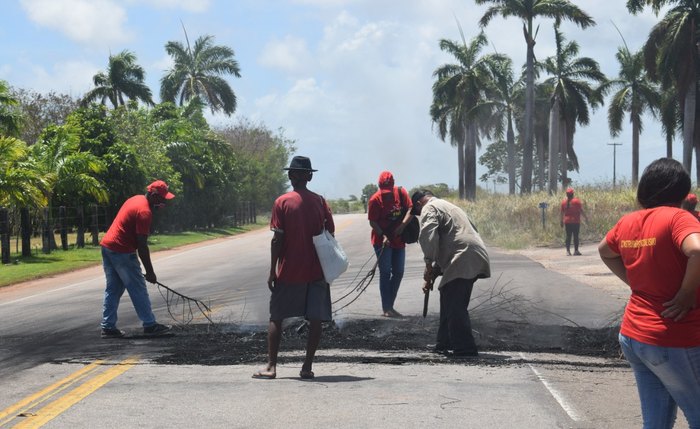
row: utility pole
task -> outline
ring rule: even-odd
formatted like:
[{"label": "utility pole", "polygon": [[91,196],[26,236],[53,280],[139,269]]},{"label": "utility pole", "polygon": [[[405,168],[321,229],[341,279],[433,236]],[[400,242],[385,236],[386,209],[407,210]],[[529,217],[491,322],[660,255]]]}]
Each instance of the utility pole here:
[{"label": "utility pole", "polygon": [[616,186],[616,147],[622,145],[622,143],[608,143],[608,145],[613,146],[613,190],[615,190]]}]

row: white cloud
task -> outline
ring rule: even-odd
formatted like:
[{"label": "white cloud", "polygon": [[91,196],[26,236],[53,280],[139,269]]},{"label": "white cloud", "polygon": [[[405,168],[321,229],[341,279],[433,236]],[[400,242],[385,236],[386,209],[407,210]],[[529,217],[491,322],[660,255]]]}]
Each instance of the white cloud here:
[{"label": "white cloud", "polygon": [[111,0],[21,0],[21,4],[31,20],[41,26],[59,31],[71,39],[84,44],[100,46],[122,43],[131,39],[131,34],[125,27],[127,18],[125,9],[116,2]]},{"label": "white cloud", "polygon": [[180,9],[191,12],[200,13],[206,12],[210,6],[210,0],[135,0],[131,0],[130,3],[135,4],[147,3],[156,8],[173,9]]},{"label": "white cloud", "polygon": [[313,58],[304,39],[289,35],[281,40],[272,40],[265,45],[259,58],[259,62],[264,66],[275,68],[285,72],[297,73],[306,69],[312,64]]},{"label": "white cloud", "polygon": [[[19,82],[18,86],[31,89],[40,92],[58,91],[67,93],[72,96],[79,97],[92,88],[92,78],[100,69],[93,64],[85,61],[67,61],[65,62],[55,63],[49,71],[41,66],[35,65],[27,66],[22,68],[30,70],[22,82]],[[56,88],[56,82],[61,82],[61,88]]]}]

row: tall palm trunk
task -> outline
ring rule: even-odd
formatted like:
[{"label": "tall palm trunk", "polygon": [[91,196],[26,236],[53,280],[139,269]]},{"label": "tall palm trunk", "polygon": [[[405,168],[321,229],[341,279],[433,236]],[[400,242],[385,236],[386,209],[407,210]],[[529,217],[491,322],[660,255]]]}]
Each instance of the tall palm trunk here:
[{"label": "tall palm trunk", "polygon": [[457,141],[458,157],[458,168],[459,176],[458,181],[459,199],[465,199],[465,180],[464,182],[465,175],[465,171],[464,164],[465,166],[464,155],[464,137],[460,136]]},{"label": "tall palm trunk", "polygon": [[535,42],[532,36],[532,19],[527,24],[527,28],[523,28],[527,45],[526,70],[526,95],[524,135],[523,148],[523,158],[521,188],[521,193],[530,193],[532,186],[533,139],[534,123],[534,103],[535,99],[534,92],[534,48]]},{"label": "tall palm trunk", "polygon": [[545,169],[546,159],[547,158],[545,153],[546,149],[547,134],[548,130],[541,130],[535,133],[535,141],[537,149],[537,158],[538,162],[537,171],[537,180],[538,190],[542,191],[546,189]]},{"label": "tall palm trunk", "polygon": [[509,194],[515,194],[515,179],[516,181],[515,172],[515,139],[512,120],[512,115],[509,111],[508,116],[507,143],[507,159],[508,165],[509,187]]},{"label": "tall palm trunk", "polygon": [[573,125],[569,123],[565,120],[561,118],[560,130],[559,128],[561,146],[560,149],[560,161],[561,177],[562,189],[565,189],[569,185],[568,172],[568,148],[572,145],[573,137]]},{"label": "tall palm trunk", "polygon": [[695,125],[696,95],[696,82],[693,80],[687,89],[684,104],[683,127],[683,165],[689,173],[691,172],[693,140]]},{"label": "tall palm trunk", "polygon": [[560,134],[559,130],[560,124],[560,103],[558,95],[556,95],[550,111],[549,120],[549,153],[548,176],[548,190],[550,194],[555,194],[557,191],[557,187],[559,164],[559,149],[560,145],[559,140]]},{"label": "tall palm trunk", "polygon": [[476,156],[477,134],[477,129],[473,124],[469,123],[466,128],[466,135],[467,141],[465,145],[465,189],[466,199],[473,202],[476,198]]},{"label": "tall palm trunk", "polygon": [[640,128],[638,120],[633,120],[632,123],[632,186],[636,188],[638,184],[639,170],[639,144]]}]

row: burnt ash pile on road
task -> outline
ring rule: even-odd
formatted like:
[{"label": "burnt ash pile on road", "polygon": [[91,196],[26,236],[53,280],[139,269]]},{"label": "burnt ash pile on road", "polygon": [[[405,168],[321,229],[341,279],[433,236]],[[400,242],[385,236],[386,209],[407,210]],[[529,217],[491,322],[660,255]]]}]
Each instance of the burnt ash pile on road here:
[{"label": "burnt ash pile on road", "polygon": [[[414,360],[444,362],[444,356],[426,353],[430,344],[434,344],[438,322],[437,318],[404,317],[395,319],[378,319],[356,320],[325,324],[317,361],[348,361],[374,363],[400,363]],[[482,323],[478,320],[473,320],[473,329],[481,354],[486,356],[489,352],[524,352],[557,353],[593,357],[616,358],[621,356],[616,336],[619,328],[615,326],[598,329],[566,326],[540,326],[514,322],[496,322]],[[190,325],[177,329],[177,335],[164,341],[164,353],[153,360],[157,363],[170,364],[229,365],[266,362],[267,355],[267,333],[264,327],[244,328],[231,324]],[[298,361],[306,346],[307,328],[302,320],[295,320],[284,325],[279,363]],[[387,352],[390,358],[375,357],[381,352]]]}]

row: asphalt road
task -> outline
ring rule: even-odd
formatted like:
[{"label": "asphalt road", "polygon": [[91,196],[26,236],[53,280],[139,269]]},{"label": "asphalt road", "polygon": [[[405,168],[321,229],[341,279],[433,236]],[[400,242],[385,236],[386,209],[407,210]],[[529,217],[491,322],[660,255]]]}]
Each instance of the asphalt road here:
[{"label": "asphalt road", "polygon": [[[99,428],[150,427],[354,427],[416,428],[424,426],[482,428],[519,427],[633,428],[641,426],[633,376],[622,360],[558,354],[530,353],[507,349],[485,353],[478,362],[438,361],[428,353],[373,350],[320,350],[319,355],[346,357],[335,361],[327,359],[313,367],[318,377],[310,382],[297,379],[298,363],[281,364],[277,381],[251,380],[256,365],[155,365],[152,359],[162,354],[168,339],[139,339],[117,344],[99,339],[99,323],[104,279],[100,267],[0,289],[0,427]],[[265,329],[269,293],[265,282],[269,263],[269,231],[261,230],[226,239],[152,255],[160,282],[210,304],[216,324],[251,330]],[[483,324],[514,323],[532,327],[565,325],[598,328],[608,324],[625,304],[622,300],[553,272],[524,257],[490,249],[493,278],[477,282],[470,308]],[[368,242],[369,228],[363,215],[336,216],[337,236],[351,259],[351,268],[333,284],[333,297],[343,296],[372,266],[372,252]],[[419,315],[422,309],[422,261],[416,245],[408,247],[405,278],[395,307],[406,316]],[[334,317],[338,323],[357,318],[381,321],[377,278],[360,298]],[[126,295],[120,309],[119,327],[135,334],[141,328]],[[164,300],[154,288],[151,295],[158,321],[171,324]],[[429,305],[432,317],[438,310],[436,297]]]}]

